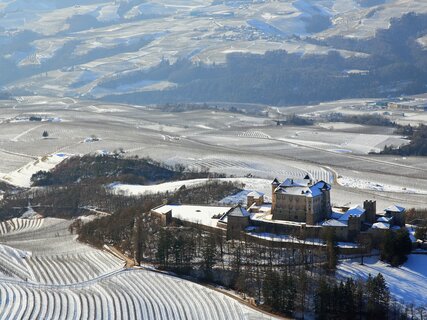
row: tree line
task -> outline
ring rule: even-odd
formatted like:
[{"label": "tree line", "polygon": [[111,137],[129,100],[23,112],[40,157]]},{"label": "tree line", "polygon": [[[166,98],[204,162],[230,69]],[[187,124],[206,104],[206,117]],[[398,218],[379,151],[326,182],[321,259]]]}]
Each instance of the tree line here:
[{"label": "tree line", "polygon": [[392,146],[392,145],[383,147],[385,148],[379,154],[386,154],[406,156],[427,156],[427,125],[421,124],[417,127],[413,127],[409,125],[403,127],[399,129],[398,133],[400,132],[406,135],[410,140],[408,144],[398,147]]}]

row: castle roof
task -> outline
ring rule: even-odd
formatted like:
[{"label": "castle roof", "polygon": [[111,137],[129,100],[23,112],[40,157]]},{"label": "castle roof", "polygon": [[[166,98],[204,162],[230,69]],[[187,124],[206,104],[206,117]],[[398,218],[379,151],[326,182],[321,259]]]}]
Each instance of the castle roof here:
[{"label": "castle roof", "polygon": [[264,195],[265,194],[255,191],[251,191],[248,195],[247,193],[247,197],[253,197],[257,199],[263,197]]},{"label": "castle roof", "polygon": [[390,224],[388,223],[381,222],[377,222],[372,225],[372,229],[390,229]]},{"label": "castle roof", "polygon": [[320,225],[324,226],[337,227],[347,227],[347,225],[348,225],[346,221],[342,221],[334,219],[330,219],[325,221]]},{"label": "castle roof", "polygon": [[393,205],[389,207],[383,210],[387,212],[393,212],[402,213],[406,210],[404,209],[406,208],[395,205]]},{"label": "castle roof", "polygon": [[390,223],[390,221],[394,218],[392,217],[388,217],[390,218],[385,217],[381,217],[377,219],[377,222],[381,222]]},{"label": "castle roof", "polygon": [[356,217],[360,217],[361,215],[365,213],[365,209],[361,207],[360,208],[359,204],[348,209],[345,213],[341,215],[338,220],[343,221],[348,221],[350,216]]},{"label": "castle roof", "polygon": [[228,218],[229,216],[238,217],[250,217],[250,213],[244,208],[240,205],[238,205],[232,208],[223,215],[220,219],[220,221],[227,223],[228,222]]},{"label": "castle roof", "polygon": [[274,185],[279,185],[280,183],[276,177],[271,184]]},{"label": "castle roof", "polygon": [[312,180],[310,179],[292,179],[288,178],[277,187],[274,192],[279,193],[304,196],[307,197],[314,197],[318,196],[322,194],[324,190],[330,190],[331,186],[324,181],[320,181],[311,186]]},{"label": "castle roof", "polygon": [[279,187],[285,188],[288,187],[308,187],[311,181],[310,179],[294,179],[288,178],[280,184]]},{"label": "castle roof", "polygon": [[227,214],[229,216],[242,217],[246,217],[250,216],[250,213],[244,208],[240,205],[238,205],[230,210]]}]

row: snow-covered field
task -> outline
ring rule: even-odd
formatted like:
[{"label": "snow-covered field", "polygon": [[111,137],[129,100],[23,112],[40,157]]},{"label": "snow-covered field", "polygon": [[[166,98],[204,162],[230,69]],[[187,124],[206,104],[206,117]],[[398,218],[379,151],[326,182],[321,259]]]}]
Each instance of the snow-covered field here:
[{"label": "snow-covered field", "polygon": [[[30,96],[8,101],[1,101],[0,132],[0,176],[3,180],[19,186],[29,187],[31,175],[40,170],[48,170],[70,155],[93,153],[106,154],[123,148],[126,156],[150,157],[170,165],[181,164],[195,170],[207,170],[228,175],[239,180],[246,176],[243,180],[245,190],[257,190],[270,197],[271,192],[269,182],[276,177],[282,180],[289,177],[301,178],[308,174],[317,180],[323,180],[334,184],[332,203],[339,205],[348,203],[359,204],[366,199],[376,199],[380,208],[396,203],[406,207],[425,207],[425,192],[427,188],[427,164],[420,158],[387,156],[381,157],[365,154],[366,150],[379,147],[378,140],[393,138],[391,132],[364,126],[338,126],[332,130],[323,126],[306,127],[276,126],[268,122],[266,118],[208,110],[198,110],[176,113],[162,112],[153,108],[110,104],[94,101],[82,101],[69,98],[58,99],[39,96]],[[183,184],[179,182],[155,186],[136,186],[114,185],[112,189],[123,194],[136,195],[146,192],[173,191]],[[302,113],[336,109],[365,102],[351,100],[297,108]],[[7,121],[23,115],[30,116],[42,113],[65,121],[58,122],[39,122],[35,121],[15,122]],[[366,143],[362,149],[351,143],[356,140],[358,145]],[[43,131],[48,131],[49,135],[47,139],[42,138]],[[348,150],[352,152],[337,152],[337,150]],[[98,137],[94,141],[87,137]],[[292,109],[283,112],[296,112]],[[256,179],[265,179],[262,183]]]},{"label": "snow-covered field", "polygon": [[62,153],[57,153],[55,154],[49,155],[41,157],[34,161],[16,170],[1,177],[0,178],[13,185],[20,187],[25,187],[27,188],[31,186],[31,176],[39,171],[49,171],[53,169],[57,165],[69,157],[70,155]]},{"label": "snow-covered field", "polygon": [[366,279],[369,275],[376,276],[379,272],[384,276],[391,293],[399,302],[403,302],[408,305],[413,304],[417,306],[427,306],[427,255],[419,254],[411,254],[405,264],[398,268],[393,268],[375,258],[365,258],[364,265],[360,265],[360,258],[356,261],[344,262],[338,265],[338,275],[342,277],[351,277],[355,279]]},{"label": "snow-covered field", "polygon": [[124,262],[111,254],[77,242],[68,229],[71,221],[49,218],[44,219],[17,219],[0,223],[0,318],[5,319],[270,319],[272,318],[254,310],[219,292],[185,280],[141,268],[125,269]]},{"label": "snow-covered field", "polygon": [[407,186],[400,185],[400,186],[396,185],[392,185],[375,182],[362,179],[355,178],[351,177],[341,176],[337,178],[337,182],[339,185],[351,188],[355,188],[365,190],[372,190],[390,192],[406,193],[427,195],[427,185],[425,190],[415,189],[411,185],[409,180]]}]

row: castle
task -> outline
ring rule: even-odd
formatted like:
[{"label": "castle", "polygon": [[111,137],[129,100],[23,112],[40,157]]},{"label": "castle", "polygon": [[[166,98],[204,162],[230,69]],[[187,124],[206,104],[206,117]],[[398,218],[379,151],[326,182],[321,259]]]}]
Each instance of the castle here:
[{"label": "castle", "polygon": [[276,179],[272,182],[272,200],[271,211],[274,220],[283,220],[299,222],[304,222],[308,224],[313,225],[327,218],[331,214],[330,192],[331,186],[325,182],[321,181],[314,183],[312,179],[307,175],[304,179],[287,179],[281,183]]},{"label": "castle", "polygon": [[363,206],[357,205],[350,207],[332,207],[330,193],[332,186],[324,181],[315,181],[308,175],[301,179],[295,179],[289,178],[280,183],[276,178],[271,184],[271,202],[266,202],[263,194],[256,191],[247,192],[246,205],[241,204],[231,207],[223,207],[184,205],[165,205],[152,209],[152,213],[161,217],[165,224],[169,223],[175,218],[204,226],[226,230],[227,239],[239,239],[243,231],[253,234],[267,233],[279,235],[302,235],[306,238],[321,238],[323,232],[333,229],[338,241],[356,241],[361,234],[367,235],[372,238],[380,238],[386,230],[399,228],[405,226],[405,208],[393,205],[385,209],[383,213],[377,213],[376,201],[368,200],[364,201]]}]

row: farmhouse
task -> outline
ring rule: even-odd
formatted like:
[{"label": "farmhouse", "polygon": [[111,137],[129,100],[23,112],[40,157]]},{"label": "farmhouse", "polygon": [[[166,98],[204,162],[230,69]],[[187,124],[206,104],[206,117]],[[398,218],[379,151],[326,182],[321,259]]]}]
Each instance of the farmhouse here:
[{"label": "farmhouse", "polygon": [[390,102],[387,105],[388,109],[391,110],[414,111],[423,112],[423,111],[427,111],[427,105],[426,101],[420,100],[410,100],[410,101]]},{"label": "farmhouse", "polygon": [[405,225],[405,208],[393,205],[385,209],[383,213],[377,213],[376,202],[371,200],[366,200],[363,204],[350,207],[332,207],[330,199],[331,186],[323,181],[313,181],[308,175],[302,179],[294,179],[288,178],[281,183],[275,178],[271,184],[272,188],[271,203],[265,201],[264,194],[254,191],[248,193],[246,197],[246,206],[238,205],[233,207],[225,206],[163,205],[152,209],[151,213],[160,217],[163,224],[167,225],[175,219],[185,222],[223,230],[227,235],[227,239],[239,239],[243,232],[258,233],[267,233],[279,235],[302,235],[307,238],[320,238],[323,232],[333,229],[338,241],[355,241],[361,233],[367,234],[371,237],[378,238],[382,235],[385,229],[396,229]]}]

